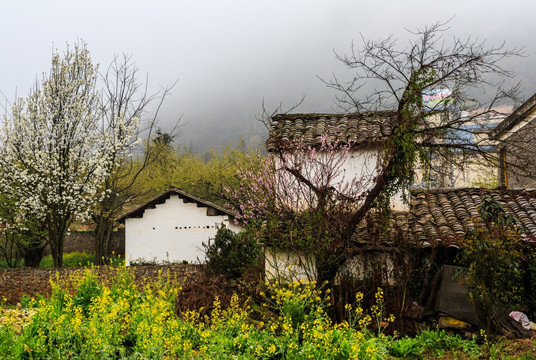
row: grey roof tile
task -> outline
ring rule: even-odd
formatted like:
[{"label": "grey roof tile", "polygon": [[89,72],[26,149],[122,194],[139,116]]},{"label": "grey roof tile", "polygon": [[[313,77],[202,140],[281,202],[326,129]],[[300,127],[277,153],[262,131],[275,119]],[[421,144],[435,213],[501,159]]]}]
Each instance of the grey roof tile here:
[{"label": "grey roof tile", "polygon": [[526,240],[536,240],[536,190],[510,189],[456,188],[458,189],[412,189],[410,208],[408,219],[411,237],[418,242],[426,241],[432,244],[441,244],[445,246],[459,246],[465,232],[475,226],[474,219],[481,220],[477,209],[484,197],[491,196],[501,204],[507,213],[512,214],[521,226],[529,232],[522,235]]},{"label": "grey roof tile", "polygon": [[397,112],[393,111],[379,111],[375,112],[371,112],[344,114],[285,114],[275,115],[272,119],[267,146],[268,151],[274,151],[281,142],[285,143],[302,140],[311,145],[316,146],[320,145],[322,135],[327,135],[328,142],[349,143],[356,146],[380,142],[389,135],[392,128],[392,124]]}]

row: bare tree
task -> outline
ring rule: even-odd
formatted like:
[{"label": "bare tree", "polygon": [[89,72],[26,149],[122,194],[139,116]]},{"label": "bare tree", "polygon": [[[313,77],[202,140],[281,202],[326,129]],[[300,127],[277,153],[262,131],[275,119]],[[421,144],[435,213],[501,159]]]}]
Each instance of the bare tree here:
[{"label": "bare tree", "polygon": [[[160,148],[152,139],[155,133],[159,136],[158,118],[161,107],[178,80],[170,86],[164,87],[158,92],[149,95],[147,87],[148,81],[143,84],[138,81],[138,70],[129,55],[116,56],[107,69],[101,76],[104,85],[103,98],[103,125],[102,130],[104,134],[118,134],[112,140],[127,134],[121,133],[121,128],[125,125],[129,127],[141,121],[137,134],[130,140],[133,147],[136,143],[142,146],[141,157],[136,158],[129,154],[117,151],[111,155],[115,161],[111,162],[112,166],[108,170],[108,175],[103,184],[103,191],[107,194],[97,205],[94,210],[92,216],[96,226],[95,231],[95,252],[97,264],[103,264],[107,262],[110,251],[110,243],[115,220],[125,205],[134,201],[140,194],[135,191],[134,186],[147,166],[158,158]],[[169,141],[179,134],[179,118],[166,135]],[[156,103],[155,109],[149,117],[146,113],[149,105]],[[146,141],[140,141],[141,137],[145,137]]]},{"label": "bare tree", "polygon": [[[476,141],[471,137],[473,129],[467,129],[466,124],[476,123],[496,105],[506,100],[513,101],[518,98],[519,84],[506,90],[504,77],[509,78],[515,74],[501,66],[501,61],[508,57],[522,55],[518,49],[506,49],[503,44],[496,46],[487,46],[485,41],[455,38],[449,43],[444,35],[448,28],[445,23],[438,23],[412,33],[417,39],[410,42],[409,47],[400,50],[392,37],[378,41],[364,41],[363,48],[358,53],[352,45],[351,55],[337,55],[338,59],[355,72],[354,79],[345,85],[328,81],[328,85],[341,91],[343,95],[338,98],[340,104],[350,106],[359,111],[387,108],[396,110],[396,117],[381,156],[379,174],[375,185],[369,191],[360,210],[354,214],[349,225],[349,233],[353,231],[375,200],[382,192],[393,193],[407,188],[413,182],[418,159],[432,167],[431,157],[439,158],[451,155],[453,150],[463,154],[477,152],[485,157],[492,157],[485,149],[490,144],[484,140]],[[439,89],[449,89],[450,95],[445,101],[429,106],[423,101],[423,95]],[[370,79],[380,84],[378,90],[360,100],[357,96],[363,82]],[[482,96],[484,91],[492,91],[493,95],[483,100],[476,100],[478,95]]]}]

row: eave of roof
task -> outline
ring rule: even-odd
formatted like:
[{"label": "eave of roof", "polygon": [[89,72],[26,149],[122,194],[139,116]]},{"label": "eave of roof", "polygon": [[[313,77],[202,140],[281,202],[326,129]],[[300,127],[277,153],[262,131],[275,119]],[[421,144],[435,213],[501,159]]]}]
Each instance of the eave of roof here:
[{"label": "eave of roof", "polygon": [[222,215],[228,215],[234,217],[237,215],[235,213],[218,205],[190,194],[184,191],[174,187],[170,187],[170,188],[161,194],[142,205],[133,210],[128,212],[115,220],[122,223],[128,218],[141,218],[145,210],[150,208],[154,208],[158,204],[162,204],[173,195],[178,195],[180,198],[189,200],[191,202],[195,202],[198,207],[210,207],[214,209]]},{"label": "eave of roof", "polygon": [[505,133],[511,130],[513,127],[526,118],[526,115],[536,108],[536,93],[533,95],[521,105],[515,109],[513,113],[506,117],[502,122],[497,125],[493,131],[493,137],[497,139],[499,137]]}]

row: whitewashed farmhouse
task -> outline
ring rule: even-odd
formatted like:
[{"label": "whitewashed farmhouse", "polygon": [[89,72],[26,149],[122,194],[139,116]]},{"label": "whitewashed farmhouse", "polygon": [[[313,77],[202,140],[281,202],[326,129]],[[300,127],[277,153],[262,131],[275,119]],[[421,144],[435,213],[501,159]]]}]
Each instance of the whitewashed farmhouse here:
[{"label": "whitewashed farmhouse", "polygon": [[[276,163],[280,152],[285,152],[294,141],[301,141],[313,147],[319,147],[325,137],[328,143],[352,144],[352,147],[343,163],[340,176],[334,179],[333,183],[351,181],[356,178],[362,181],[364,192],[374,185],[377,175],[379,155],[383,154],[383,143],[391,134],[396,116],[396,111],[377,111],[371,112],[344,114],[278,114],[273,117],[269,131],[269,137],[266,143],[267,150],[275,157]],[[267,278],[288,278],[312,280],[316,277],[315,262],[313,258],[293,249],[283,249],[265,246],[265,270]],[[393,211],[407,211],[408,207],[402,200],[402,193],[394,195],[391,200],[391,207]],[[324,154],[319,151],[314,154],[315,161],[319,163],[325,163],[321,157],[338,155]],[[360,265],[368,255],[361,255],[354,262]],[[358,273],[363,276],[361,269],[354,269],[354,273]],[[390,265],[389,258],[384,261]]]},{"label": "whitewashed farmhouse", "polygon": [[170,188],[165,192],[134,210],[122,216],[118,221],[125,223],[125,257],[128,264],[141,261],[161,263],[186,261],[190,263],[204,260],[204,250],[202,244],[215,237],[217,230],[222,224],[234,231],[240,231],[241,227],[235,223],[233,213],[222,207],[189,194],[177,188]]}]

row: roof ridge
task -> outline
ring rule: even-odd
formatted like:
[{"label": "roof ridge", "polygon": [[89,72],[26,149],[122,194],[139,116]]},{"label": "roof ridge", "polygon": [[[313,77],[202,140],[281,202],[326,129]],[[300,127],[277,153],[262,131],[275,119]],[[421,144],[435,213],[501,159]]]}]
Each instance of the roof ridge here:
[{"label": "roof ridge", "polygon": [[276,114],[272,116],[272,119],[277,118],[296,118],[305,117],[309,118],[328,117],[356,117],[372,115],[377,114],[396,114],[396,110],[378,110],[376,111],[353,112],[343,113],[286,113]]},{"label": "roof ridge", "polygon": [[532,96],[519,106],[509,115],[495,127],[493,134],[495,138],[507,131],[508,131],[517,123],[523,119],[527,112],[528,112],[536,106],[536,93],[532,95]]},{"label": "roof ridge", "polygon": [[236,217],[236,213],[231,210],[225,208],[221,206],[188,193],[178,188],[171,186],[163,192],[158,195],[150,200],[130,211],[124,214],[120,217],[115,220],[121,222],[125,221],[128,217],[135,217],[142,214],[148,208],[157,204],[165,203],[165,202],[173,193],[181,195],[206,206],[211,207],[227,215],[231,216]]}]

